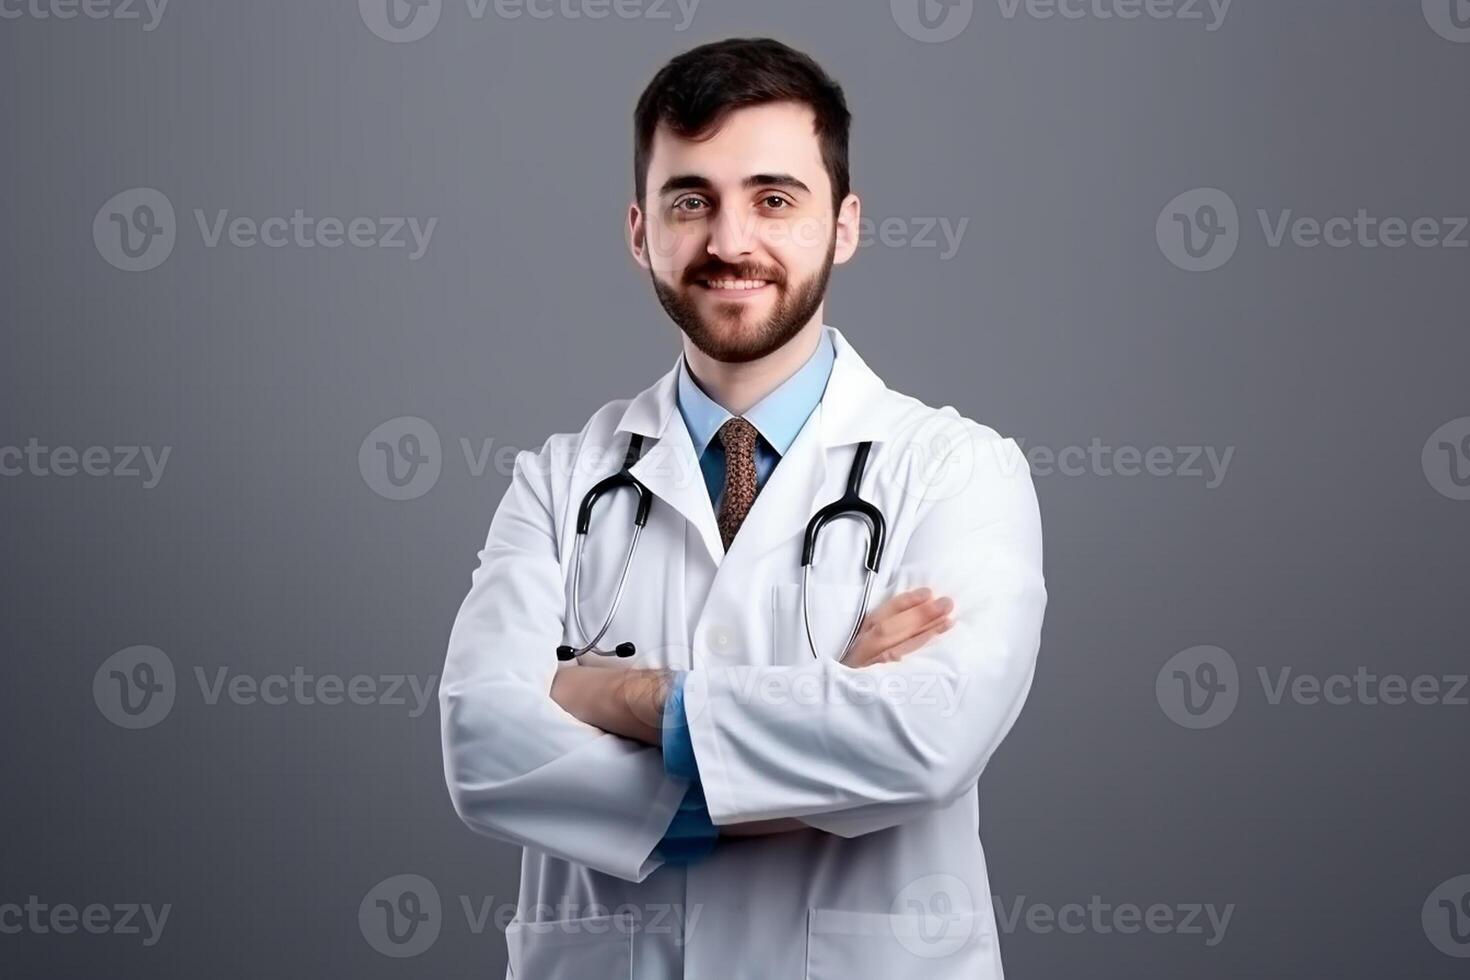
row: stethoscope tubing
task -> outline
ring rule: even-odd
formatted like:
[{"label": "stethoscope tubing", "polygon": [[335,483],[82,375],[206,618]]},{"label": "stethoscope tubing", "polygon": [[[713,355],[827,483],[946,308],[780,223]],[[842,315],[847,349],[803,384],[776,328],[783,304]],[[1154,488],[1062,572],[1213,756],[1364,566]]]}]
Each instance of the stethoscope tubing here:
[{"label": "stethoscope tubing", "polygon": [[[871,442],[862,442],[857,449],[844,495],[816,512],[807,524],[801,557],[802,577],[800,589],[804,630],[809,650],[814,659],[820,659],[811,625],[808,582],[820,532],[831,520],[847,518],[865,521],[867,535],[864,563],[865,571],[862,597],[838,662],[843,662],[861,628],[874,579],[884,550],[885,522],[881,510],[859,496],[859,486],[865,471]],[[621,601],[651,501],[651,493],[629,472],[641,446],[641,436],[634,435],[622,470],[594,486],[583,499],[576,528],[573,559],[572,602],[576,630],[585,640],[589,635],[582,617],[580,597],[583,548],[590,529],[592,508],[598,496],[620,486],[631,485],[640,493],[640,503],[632,535],[615,588],[611,605],[598,631],[582,647],[560,646],[557,651],[558,660],[573,660],[589,652],[603,656],[631,656],[636,651],[631,643],[620,644],[612,651],[598,650],[597,645],[610,627]]]},{"label": "stethoscope tubing", "polygon": [[[597,644],[607,632],[614,618],[624,592],[625,585],[644,525],[635,523],[633,533],[616,586],[612,603],[600,629],[586,644],[562,659],[573,659],[595,649]],[[587,532],[577,532],[574,545],[573,606],[578,633],[585,638],[588,632],[582,619],[580,599],[581,559]],[[597,650],[599,654],[607,655],[605,651]]]}]

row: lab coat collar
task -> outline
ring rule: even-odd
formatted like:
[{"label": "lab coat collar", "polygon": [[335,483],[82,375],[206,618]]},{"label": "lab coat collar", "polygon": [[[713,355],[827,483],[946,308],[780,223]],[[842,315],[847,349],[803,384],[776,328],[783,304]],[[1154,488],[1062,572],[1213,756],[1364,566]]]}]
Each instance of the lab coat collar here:
[{"label": "lab coat collar", "polygon": [[[742,414],[778,456],[784,456],[821,399],[835,358],[835,349],[830,336],[823,332],[815,349],[797,370]],[[678,409],[689,430],[696,453],[701,459],[725,422],[732,417],[730,412],[704,392],[692,375],[686,357],[681,357],[676,389]]]},{"label": "lab coat collar", "polygon": [[[827,479],[827,451],[863,441],[882,442],[898,430],[907,399],[887,396],[890,392],[836,327],[824,324],[836,351],[830,377],[822,399],[760,492],[730,550],[730,555],[760,554],[803,530],[817,504],[815,498]],[[678,512],[695,528],[713,562],[721,565],[726,556],[690,434],[678,414],[677,400],[678,360],[660,380],[630,401],[614,431],[640,434],[658,441],[646,448],[629,472]]]},{"label": "lab coat collar", "polygon": [[[889,405],[879,396],[888,389],[836,327],[823,325],[836,351],[829,381],[819,406],[821,444],[828,448],[869,440],[880,443],[891,431],[893,420]],[[683,355],[681,351],[670,370],[654,384],[634,397],[624,410],[615,431],[641,434],[661,440],[670,432],[669,422],[677,416],[677,385]]]}]

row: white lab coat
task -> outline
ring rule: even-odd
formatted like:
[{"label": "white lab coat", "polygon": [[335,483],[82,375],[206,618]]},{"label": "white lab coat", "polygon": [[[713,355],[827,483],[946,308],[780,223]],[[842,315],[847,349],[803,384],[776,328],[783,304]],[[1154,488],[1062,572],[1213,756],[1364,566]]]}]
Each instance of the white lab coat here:
[{"label": "white lab coat", "polygon": [[[1016,444],[984,426],[888,389],[837,330],[828,325],[837,353],[825,395],[765,485],[726,554],[693,447],[675,403],[677,366],[636,397],[606,404],[579,433],[552,436],[539,453],[521,452],[453,628],[439,693],[446,778],[456,812],[474,830],[524,847],[518,913],[506,928],[510,976],[518,979],[885,980],[910,977],[998,980],[1002,973],[990,887],[978,830],[977,778],[1019,713],[1032,680],[1046,598],[1038,508],[1028,467]],[[689,668],[685,704],[709,812],[717,826],[790,816],[811,830],[722,840],[713,854],[691,867],[665,866],[652,855],[688,785],[665,774],[660,749],[600,731],[565,713],[548,695],[556,669]],[[812,575],[812,619],[822,658],[811,657],[802,625],[798,562],[804,527],[816,508],[842,495],[857,442],[874,441],[862,493],[887,516],[887,550],[867,607],[921,584],[955,599],[954,628],[898,662],[855,670],[834,661],[861,597],[864,526],[836,520],[822,534]],[[631,432],[645,435],[643,456],[631,471],[656,495],[620,607],[602,648],[631,639],[639,652],[628,660],[591,655],[559,667],[555,646],[583,642],[569,614],[575,515],[587,488],[620,467]],[[584,553],[583,618],[593,631],[602,623],[630,533],[635,494],[624,489],[598,503]]]}]

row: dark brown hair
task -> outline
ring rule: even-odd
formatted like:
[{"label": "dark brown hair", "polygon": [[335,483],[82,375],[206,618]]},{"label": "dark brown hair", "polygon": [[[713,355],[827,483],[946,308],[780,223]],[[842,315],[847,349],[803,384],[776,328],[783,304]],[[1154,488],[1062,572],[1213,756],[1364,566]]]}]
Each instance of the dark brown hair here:
[{"label": "dark brown hair", "polygon": [[732,110],[779,101],[796,101],[810,106],[815,114],[815,133],[832,187],[834,213],[850,191],[848,144],[851,119],[841,87],[810,57],[772,38],[732,38],[699,46],[674,58],[655,75],[638,100],[634,116],[635,138],[634,168],[636,201],[644,207],[653,138],[659,122],[665,122],[674,134],[686,139],[694,139],[717,126]]}]

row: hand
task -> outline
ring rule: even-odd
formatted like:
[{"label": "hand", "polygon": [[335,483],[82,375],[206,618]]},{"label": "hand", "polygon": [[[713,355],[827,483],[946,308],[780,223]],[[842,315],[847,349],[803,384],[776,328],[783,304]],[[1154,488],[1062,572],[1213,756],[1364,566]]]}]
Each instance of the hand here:
[{"label": "hand", "polygon": [[953,624],[949,616],[953,609],[953,600],[947,597],[934,597],[930,588],[920,588],[896,595],[865,616],[853,643],[842,662],[847,666],[859,668],[878,663],[895,661],[924,645],[928,640],[947,631]]},{"label": "hand", "polygon": [[718,829],[722,837],[747,837],[764,836],[795,831],[809,831],[817,829],[795,818],[776,818],[767,820],[721,825]]},{"label": "hand", "polygon": [[663,706],[672,686],[672,671],[658,668],[599,668],[583,665],[564,665],[556,670],[550,692],[551,699],[578,720],[608,732],[656,746],[661,744]]}]

